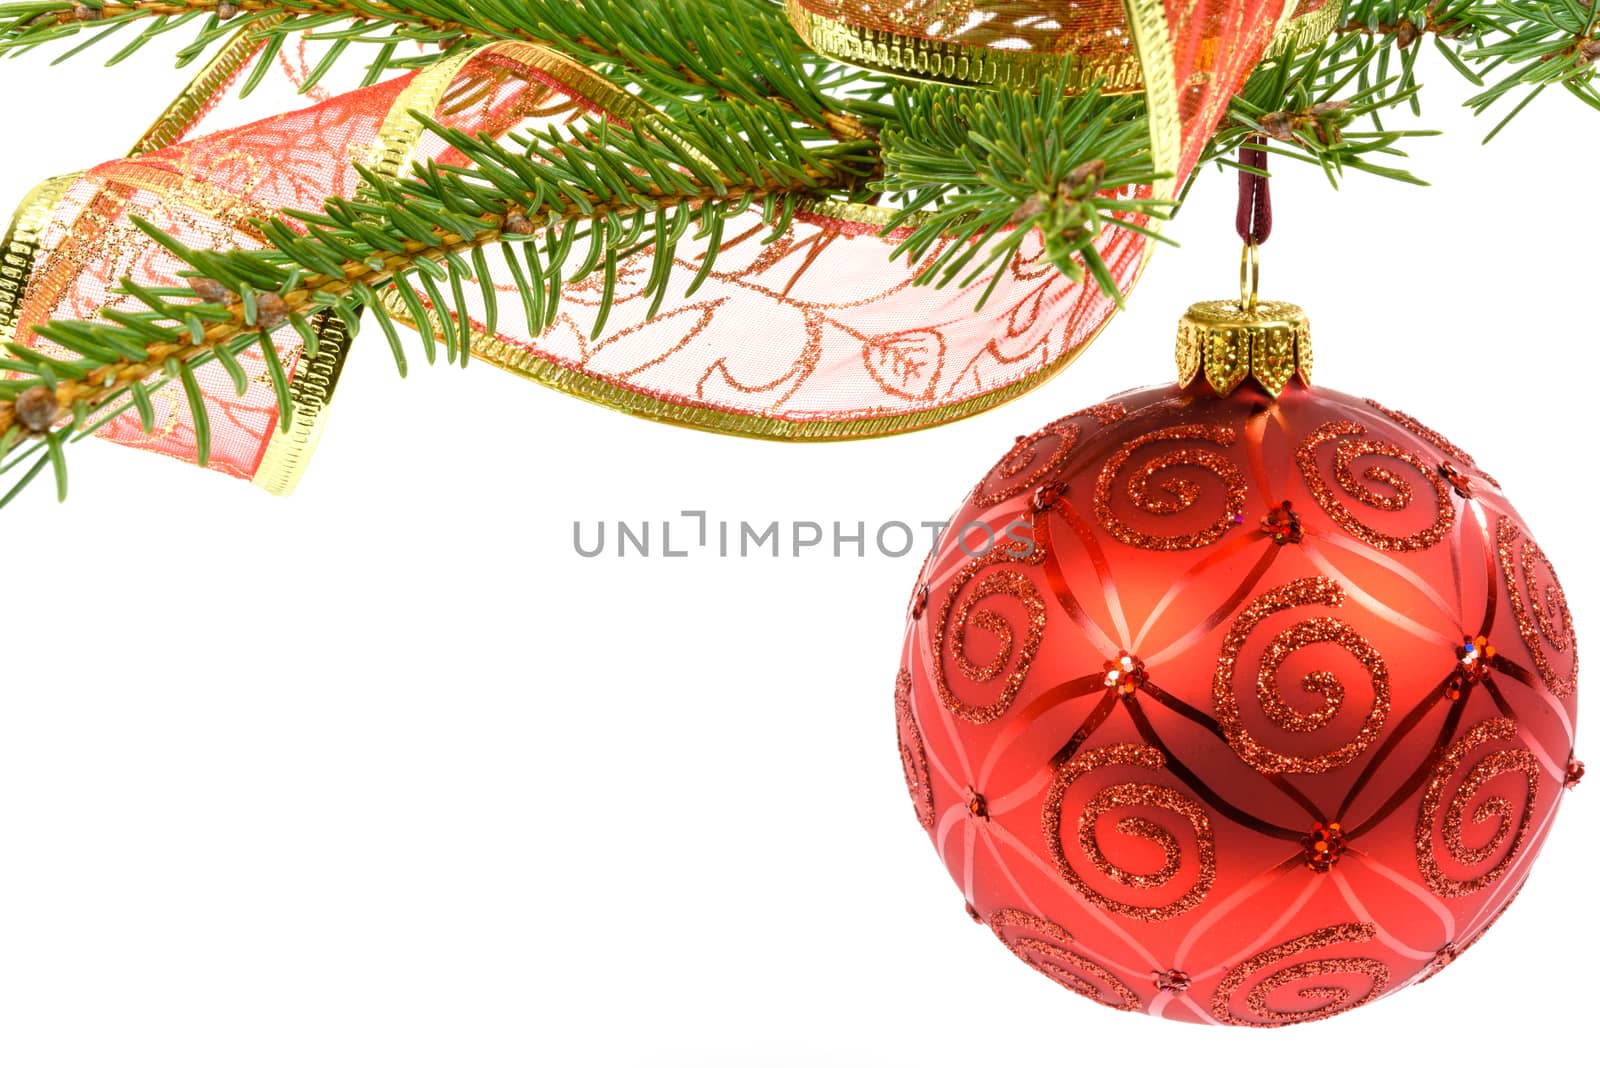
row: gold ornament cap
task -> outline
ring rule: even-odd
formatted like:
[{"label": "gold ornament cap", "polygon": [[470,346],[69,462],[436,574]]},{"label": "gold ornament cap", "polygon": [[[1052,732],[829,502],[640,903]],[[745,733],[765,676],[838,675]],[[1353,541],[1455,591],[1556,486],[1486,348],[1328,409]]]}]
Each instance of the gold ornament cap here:
[{"label": "gold ornament cap", "polygon": [[1179,322],[1176,357],[1180,385],[1188,387],[1202,379],[1219,395],[1228,395],[1249,378],[1276,398],[1296,376],[1310,386],[1313,359],[1308,316],[1300,306],[1280,301],[1256,301],[1215,300],[1194,304]]}]

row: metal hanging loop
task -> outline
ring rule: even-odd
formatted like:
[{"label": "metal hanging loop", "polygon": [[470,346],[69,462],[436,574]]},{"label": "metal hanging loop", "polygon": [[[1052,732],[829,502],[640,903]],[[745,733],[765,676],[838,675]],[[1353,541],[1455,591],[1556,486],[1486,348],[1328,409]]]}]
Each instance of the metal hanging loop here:
[{"label": "metal hanging loop", "polygon": [[1241,251],[1240,274],[1240,308],[1247,313],[1252,313],[1257,309],[1260,269],[1259,244],[1253,236],[1246,241]]}]

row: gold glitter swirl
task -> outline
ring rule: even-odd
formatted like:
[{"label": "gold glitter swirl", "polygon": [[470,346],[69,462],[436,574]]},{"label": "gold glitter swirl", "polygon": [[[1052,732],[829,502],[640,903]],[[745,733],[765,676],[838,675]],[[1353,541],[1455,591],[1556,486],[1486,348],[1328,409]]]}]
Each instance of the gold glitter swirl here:
[{"label": "gold glitter swirl", "polygon": [[[1428,886],[1442,898],[1462,897],[1486,889],[1504,875],[1520,852],[1526,838],[1538,798],[1540,771],[1536,757],[1524,747],[1493,750],[1472,765],[1440,814],[1440,805],[1448,782],[1473,750],[1494,742],[1517,738],[1519,729],[1513,720],[1498,717],[1475,724],[1449,749],[1439,763],[1423,796],[1415,836],[1419,868]],[[1490,782],[1503,775],[1521,775],[1526,785],[1525,804],[1513,825],[1514,801],[1503,794],[1490,794],[1468,810],[1469,805]],[[1441,836],[1450,860],[1464,869],[1479,868],[1498,854],[1500,858],[1478,876],[1458,880],[1443,874],[1435,850],[1435,825],[1442,822]],[[1484,844],[1470,847],[1462,837],[1462,828],[1468,817],[1475,825],[1495,821],[1492,834]]]},{"label": "gold glitter swirl", "polygon": [[[1323,1019],[1356,1008],[1380,997],[1389,986],[1389,970],[1381,961],[1365,957],[1331,957],[1304,961],[1281,967],[1253,983],[1244,996],[1250,1016],[1237,1015],[1232,1006],[1234,996],[1253,975],[1299,954],[1347,943],[1362,943],[1372,940],[1377,930],[1367,923],[1345,923],[1322,928],[1254,955],[1230,970],[1219,985],[1211,1002],[1214,1018],[1225,1024],[1256,1027],[1276,1027]],[[1308,980],[1318,980],[1295,991],[1301,1001],[1314,1003],[1291,1009],[1278,1009],[1268,1003],[1277,990]],[[1334,983],[1322,977],[1357,976],[1366,978],[1365,991],[1358,993],[1359,987]]]},{"label": "gold glitter swirl", "polygon": [[[1140,998],[1127,984],[1102,966],[1066,948],[1066,944],[1073,941],[1071,935],[1058,924],[1017,909],[1002,908],[990,915],[988,923],[1005,946],[1021,960],[1067,989],[1108,1007],[1125,1011],[1138,1011],[1142,1006]],[[1014,934],[1010,929],[1017,929],[1027,934]]]},{"label": "gold glitter swirl", "polygon": [[1354,738],[1328,752],[1312,757],[1293,756],[1264,745],[1244,726],[1234,684],[1239,654],[1254,628],[1272,613],[1309,605],[1341,606],[1346,595],[1332,580],[1320,577],[1295,580],[1259,595],[1238,615],[1224,640],[1213,685],[1214,711],[1233,751],[1261,773],[1321,773],[1347,765],[1369,746],[1381,731],[1390,708],[1391,694],[1388,668],[1379,651],[1348,624],[1325,616],[1298,622],[1268,644],[1256,678],[1256,693],[1265,716],[1282,730],[1301,732],[1317,731],[1336,721],[1345,704],[1346,688],[1332,672],[1326,670],[1310,671],[1302,680],[1302,689],[1323,698],[1322,706],[1309,711],[1296,710],[1285,701],[1277,685],[1278,672],[1291,654],[1318,644],[1333,644],[1345,650],[1366,669],[1372,686],[1373,702]]},{"label": "gold glitter swirl", "polygon": [[1161,809],[1186,819],[1196,841],[1196,873],[1190,888],[1166,905],[1142,905],[1116,900],[1093,888],[1068,859],[1062,839],[1062,811],[1065,798],[1075,781],[1087,773],[1114,764],[1156,771],[1166,766],[1161,751],[1151,747],[1125,743],[1083,752],[1058,767],[1046,798],[1042,821],[1046,842],[1060,874],[1083,898],[1109,911],[1150,922],[1166,921],[1195,907],[1208,892],[1215,878],[1214,834],[1207,814],[1199,803],[1175,789],[1150,783],[1122,782],[1099,790],[1084,806],[1077,819],[1078,846],[1094,869],[1112,882],[1141,891],[1167,889],[1183,868],[1183,850],[1175,833],[1152,820],[1127,814],[1115,824],[1120,833],[1155,844],[1162,852],[1162,865],[1154,872],[1131,872],[1112,862],[1101,847],[1098,834],[1099,819],[1109,812],[1139,807]]},{"label": "gold glitter swirl", "polygon": [[[932,634],[935,684],[943,704],[953,715],[980,725],[1001,717],[1010,707],[1026,678],[1041,642],[1047,617],[1045,602],[1034,583],[1021,571],[1009,568],[992,569],[973,583],[979,572],[994,566],[995,553],[968,563],[945,595]],[[963,679],[981,686],[1000,680],[999,692],[987,701],[968,701],[957,695],[950,684],[948,667],[952,662]],[[1026,615],[1025,631],[1019,643],[1013,621],[997,609],[983,605],[994,597],[1008,600]],[[996,649],[984,660],[976,663],[968,653],[975,632],[986,633]]]},{"label": "gold glitter swirl", "polygon": [[1064,418],[1070,420],[1084,417],[1093,418],[1102,428],[1113,424],[1127,417],[1129,411],[1121,402],[1107,401],[1083,409]]},{"label": "gold glitter swirl", "polygon": [[1050,424],[1030,436],[1018,438],[1014,446],[976,487],[971,498],[975,506],[989,507],[1041,484],[1057,474],[1081,435],[1081,429],[1070,416]]},{"label": "gold glitter swirl", "polygon": [[1374,400],[1368,399],[1366,404],[1446,456],[1474,470],[1493,485],[1498,487],[1498,483],[1482,471],[1474,458],[1443,435],[1431,429],[1405,412],[1389,408]]},{"label": "gold glitter swirl", "polygon": [[[1371,437],[1366,427],[1352,421],[1336,420],[1324,424],[1306,438],[1297,452],[1297,462],[1308,488],[1315,500],[1346,532],[1376,548],[1390,552],[1413,551],[1427,548],[1441,541],[1454,524],[1455,510],[1447,484],[1426,459],[1392,442]],[[1431,525],[1414,533],[1399,535],[1382,532],[1358,518],[1325,481],[1316,456],[1321,446],[1343,438],[1334,450],[1334,474],[1340,488],[1358,503],[1382,512],[1397,513],[1409,511],[1415,499],[1412,485],[1402,473],[1375,463],[1365,469],[1358,480],[1354,470],[1355,462],[1364,455],[1398,460],[1413,469],[1435,495]]]},{"label": "gold glitter swirl", "polygon": [[1154,480],[1166,469],[1184,467],[1202,468],[1218,478],[1227,491],[1218,516],[1201,530],[1178,534],[1152,534],[1132,528],[1112,510],[1112,494],[1123,468],[1140,448],[1159,442],[1199,440],[1226,447],[1236,442],[1237,434],[1232,428],[1201,424],[1190,424],[1159,429],[1130,440],[1109,459],[1097,479],[1094,502],[1095,515],[1105,530],[1120,542],[1138,548],[1167,551],[1197,549],[1215,542],[1237,525],[1246,497],[1246,483],[1237,465],[1214,450],[1195,447],[1178,448],[1147,460],[1129,475],[1124,489],[1135,507],[1149,515],[1163,517],[1180,514],[1194,507],[1203,495],[1201,486],[1177,474],[1153,486]]},{"label": "gold glitter swirl", "polygon": [[[1288,657],[1297,650],[1329,639],[1330,629],[1326,620],[1308,620],[1296,624],[1272,641],[1263,654],[1261,669],[1258,675],[1258,694],[1267,718],[1282,729],[1293,732],[1312,732],[1320,729],[1335,719],[1342,705],[1345,694],[1344,686],[1332,672],[1320,670],[1305,674],[1302,684],[1306,692],[1321,695],[1324,699],[1322,704],[1314,709],[1302,710],[1289,705],[1272,682]],[[1353,630],[1342,624],[1335,624],[1341,637],[1353,635]]]},{"label": "gold glitter swirl", "polygon": [[[1518,628],[1541,677],[1557,697],[1565,698],[1575,693],[1578,671],[1578,657],[1573,620],[1562,588],[1552,567],[1542,551],[1511,519],[1499,517],[1496,528],[1496,550]],[[1551,652],[1564,658],[1570,652],[1570,665],[1564,672],[1552,661]],[[1541,593],[1540,576],[1549,577]]]},{"label": "gold glitter swirl", "polygon": [[908,671],[901,670],[896,680],[895,705],[899,753],[906,784],[919,822],[925,830],[931,831],[934,825],[935,815],[928,761],[921,733],[915,721],[910,704],[912,677]]}]

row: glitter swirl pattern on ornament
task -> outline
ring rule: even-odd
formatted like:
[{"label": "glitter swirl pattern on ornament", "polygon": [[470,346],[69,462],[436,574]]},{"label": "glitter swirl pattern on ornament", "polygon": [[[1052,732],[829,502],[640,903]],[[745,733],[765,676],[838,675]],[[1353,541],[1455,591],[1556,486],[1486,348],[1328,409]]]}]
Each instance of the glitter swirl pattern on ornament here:
[{"label": "glitter swirl pattern on ornament", "polygon": [[[1369,1003],[1451,964],[1497,919],[1524,883],[1571,777],[1577,667],[1572,619],[1554,571],[1496,482],[1447,439],[1402,413],[1335,392],[1294,385],[1273,402],[1249,388],[1224,399],[1165,388],[1125,393],[1025,437],[980,481],[921,571],[895,700],[902,739],[915,735],[928,778],[915,780],[913,808],[969,906],[1016,955],[1063,986],[1103,1004],[1178,1020],[1264,1027],[1316,1020]],[[954,532],[976,521],[1011,534],[977,560],[956,547]],[[959,650],[938,605],[968,606]]]}]

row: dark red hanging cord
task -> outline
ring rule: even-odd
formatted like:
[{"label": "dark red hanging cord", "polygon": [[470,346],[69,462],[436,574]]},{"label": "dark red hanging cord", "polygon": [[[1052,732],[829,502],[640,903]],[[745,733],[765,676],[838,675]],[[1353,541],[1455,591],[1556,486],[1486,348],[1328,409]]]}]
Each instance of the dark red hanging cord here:
[{"label": "dark red hanging cord", "polygon": [[[1268,177],[1241,170],[1239,174],[1239,199],[1235,226],[1242,242],[1259,246],[1269,239],[1272,228],[1272,210]],[[1267,166],[1267,154],[1263,147],[1266,142],[1262,135],[1254,135],[1240,149],[1240,161],[1242,165],[1264,171]]]}]

